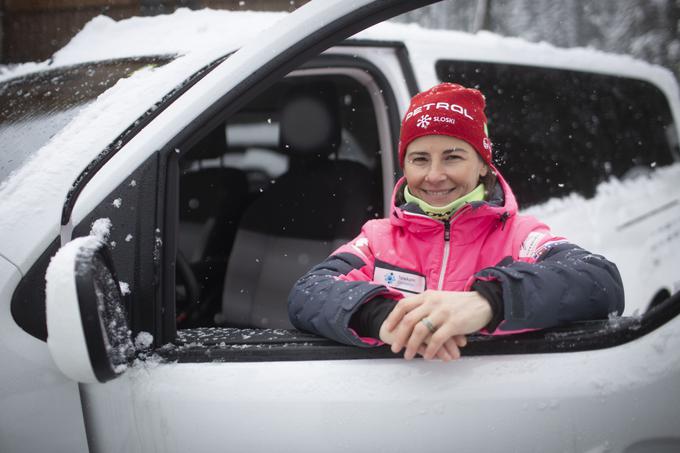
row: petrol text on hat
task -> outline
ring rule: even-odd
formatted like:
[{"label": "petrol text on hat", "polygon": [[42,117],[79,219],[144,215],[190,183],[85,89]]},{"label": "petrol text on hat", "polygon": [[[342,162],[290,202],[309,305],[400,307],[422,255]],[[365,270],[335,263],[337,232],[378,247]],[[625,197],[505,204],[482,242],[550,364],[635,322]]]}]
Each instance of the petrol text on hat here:
[{"label": "petrol text on hat", "polygon": [[420,114],[423,110],[428,111],[434,106],[435,109],[443,109],[452,111],[461,114],[470,119],[473,120],[475,119],[468,113],[467,109],[457,104],[451,104],[444,102],[439,102],[435,103],[428,103],[418,107],[408,112],[405,118],[405,121],[409,119],[414,115]]}]

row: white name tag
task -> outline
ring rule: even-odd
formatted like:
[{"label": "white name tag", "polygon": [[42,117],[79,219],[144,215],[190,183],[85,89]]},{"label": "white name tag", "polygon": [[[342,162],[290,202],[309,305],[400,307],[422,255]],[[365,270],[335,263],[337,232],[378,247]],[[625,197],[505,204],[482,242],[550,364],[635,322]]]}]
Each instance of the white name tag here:
[{"label": "white name tag", "polygon": [[426,290],[426,280],[424,276],[413,273],[384,268],[376,266],[374,272],[374,281],[385,285],[403,292],[418,294]]}]

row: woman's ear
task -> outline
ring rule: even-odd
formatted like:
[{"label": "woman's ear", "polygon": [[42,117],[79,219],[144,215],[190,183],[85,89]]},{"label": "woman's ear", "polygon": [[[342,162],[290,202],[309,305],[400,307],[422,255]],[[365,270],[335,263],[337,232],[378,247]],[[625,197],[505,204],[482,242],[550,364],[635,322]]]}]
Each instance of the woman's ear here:
[{"label": "woman's ear", "polygon": [[489,167],[488,164],[484,163],[480,171],[480,178],[486,177],[489,171]]}]

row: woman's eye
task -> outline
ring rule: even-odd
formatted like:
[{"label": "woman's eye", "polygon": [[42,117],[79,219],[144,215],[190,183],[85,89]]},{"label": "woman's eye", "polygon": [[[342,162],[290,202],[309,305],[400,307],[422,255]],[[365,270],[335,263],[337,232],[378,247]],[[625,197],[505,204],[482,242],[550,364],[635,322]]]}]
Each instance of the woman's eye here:
[{"label": "woman's eye", "polygon": [[461,156],[455,155],[449,155],[445,157],[446,162],[447,161],[453,161],[461,159]]}]

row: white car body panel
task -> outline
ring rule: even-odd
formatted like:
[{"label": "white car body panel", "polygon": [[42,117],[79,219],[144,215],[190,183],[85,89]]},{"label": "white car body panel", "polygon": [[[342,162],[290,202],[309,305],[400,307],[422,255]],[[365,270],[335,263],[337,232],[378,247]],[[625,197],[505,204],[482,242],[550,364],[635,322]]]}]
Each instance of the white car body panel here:
[{"label": "white car body panel", "polygon": [[[677,434],[677,419],[672,416],[680,404],[680,355],[663,353],[680,349],[680,319],[675,319],[647,336],[618,347],[587,352],[483,357],[471,357],[449,363],[419,361],[407,362],[399,359],[338,361],[140,365],[108,385],[82,385],[89,433],[103,452],[210,451],[216,446],[236,451],[363,451],[377,447],[381,451],[474,451],[481,447],[487,451],[623,451],[643,439],[674,438]],[[641,451],[658,451],[664,444],[656,441]],[[557,396],[569,388],[569,399]],[[256,387],[257,393],[238,390]]]},{"label": "white car body panel", "polygon": [[23,331],[14,321],[9,310],[12,294],[21,277],[17,268],[0,256],[0,354],[3,364],[0,374],[0,452],[42,451],[69,452],[87,451],[87,445],[78,385],[64,376],[53,363],[46,344]]}]

